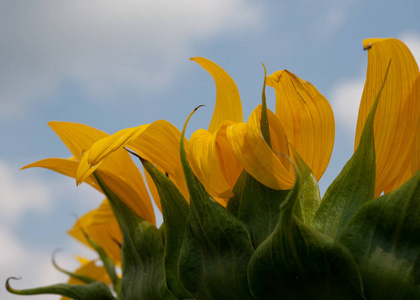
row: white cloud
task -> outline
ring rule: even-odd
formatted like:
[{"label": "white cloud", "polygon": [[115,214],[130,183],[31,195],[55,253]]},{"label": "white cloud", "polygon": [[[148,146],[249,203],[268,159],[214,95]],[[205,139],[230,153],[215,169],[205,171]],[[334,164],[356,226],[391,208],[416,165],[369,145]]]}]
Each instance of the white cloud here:
[{"label": "white cloud", "polygon": [[[56,244],[54,237],[45,226],[53,217],[59,215],[70,214],[69,210],[64,212],[58,210],[62,200],[69,200],[74,201],[74,206],[78,207],[82,213],[86,212],[90,209],[98,206],[104,196],[87,185],[76,188],[75,183],[71,184],[70,179],[57,176],[57,180],[48,180],[28,170],[22,171],[8,163],[0,160],[0,189],[2,193],[0,200],[1,205],[0,214],[0,282],[4,282],[9,277],[23,277],[20,281],[11,281],[11,286],[20,289],[49,285],[67,281],[67,276],[55,270],[51,263],[51,254],[54,249],[64,245]],[[60,253],[57,257],[58,264],[68,270],[73,270],[79,265],[72,257],[75,253],[90,258],[96,257],[87,247],[83,246],[69,236],[68,237],[64,253]],[[41,234],[45,237],[50,237],[51,243],[41,244],[37,243],[31,238],[17,233],[19,227],[26,227],[26,234],[36,235]],[[26,222],[26,216],[30,213],[45,216],[45,222],[32,222],[29,226]],[[16,300],[22,297],[9,294],[4,288],[0,290],[0,300]],[[34,296],[30,299],[59,299],[59,296]],[[62,236],[66,234],[63,229]]]},{"label": "white cloud", "polygon": [[325,42],[334,38],[346,24],[348,22],[348,18],[352,12],[361,2],[358,0],[348,0],[340,1],[331,0],[323,2],[324,8],[321,16],[317,17],[318,23],[316,29],[316,35],[317,39],[320,39],[320,42]]},{"label": "white cloud", "polygon": [[419,34],[412,32],[406,32],[401,35],[400,38],[408,47],[416,60],[419,65],[420,63],[420,34]]},{"label": "white cloud", "polygon": [[136,91],[141,88],[160,87],[170,81],[176,73],[181,62],[185,62],[191,55],[195,43],[217,36],[221,36],[239,31],[249,31],[259,28],[262,20],[262,11],[259,5],[253,2],[244,0],[182,0],[178,1],[164,0],[150,1],[128,0],[117,2],[109,0],[95,1],[51,1],[33,2],[13,1],[2,3],[2,18],[0,18],[0,37],[2,44],[0,51],[0,60],[2,67],[0,71],[0,117],[14,116],[30,104],[51,95],[57,90],[64,79],[70,78],[81,84],[83,89],[97,99],[105,100],[116,99],[121,90]]},{"label": "white cloud", "polygon": [[[10,228],[0,225],[0,235],[2,243],[0,254],[0,282],[5,282],[7,278],[12,277],[21,278],[21,280],[11,280],[10,284],[13,288],[20,289],[24,289],[50,285],[58,283],[67,283],[68,277],[54,268],[51,262],[52,249],[44,249],[28,245],[23,242],[18,240],[16,236],[12,233]],[[70,271],[75,270],[78,266],[76,260],[71,258],[69,251],[64,252],[56,255],[56,260],[59,266]],[[17,300],[23,296],[16,296],[7,292],[3,287],[0,291],[0,299],[5,300]],[[46,299],[59,299],[62,297],[55,295],[42,295],[38,296],[31,296],[31,299],[37,300]],[[87,248],[83,249],[76,246],[70,250],[77,250],[77,253],[83,254],[88,258],[94,258],[93,254],[87,252]]]},{"label": "white cloud", "polygon": [[340,82],[333,87],[331,94],[330,99],[335,118],[336,123],[341,125],[350,133],[354,133],[356,128],[357,118],[360,101],[362,95],[364,84],[364,80],[360,78],[352,79]]},{"label": "white cloud", "polygon": [[8,164],[0,160],[0,184],[1,198],[0,223],[14,224],[22,217],[24,213],[30,210],[35,210],[43,212],[48,211],[52,200],[52,195],[51,191],[45,183],[32,176],[20,176],[16,173],[20,171],[14,169]]}]

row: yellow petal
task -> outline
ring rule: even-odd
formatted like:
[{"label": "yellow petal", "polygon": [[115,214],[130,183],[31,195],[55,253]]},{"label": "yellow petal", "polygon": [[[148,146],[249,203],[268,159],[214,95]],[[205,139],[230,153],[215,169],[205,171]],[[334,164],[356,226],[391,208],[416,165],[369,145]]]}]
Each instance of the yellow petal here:
[{"label": "yellow petal", "polygon": [[[211,134],[206,130],[201,129],[194,132],[190,140],[190,163],[193,170],[209,194],[217,198],[231,198],[233,195],[232,189],[240,174],[242,168],[230,148],[226,134],[226,128],[235,123],[231,121],[223,121],[215,133]],[[223,205],[227,201],[223,201]]]},{"label": "yellow petal", "polygon": [[48,124],[56,133],[67,147],[72,153],[77,160],[80,160],[85,150],[89,149],[94,142],[108,136],[109,135],[104,132],[89,126],[77,123],[65,122],[49,122]]},{"label": "yellow petal", "polygon": [[363,42],[364,47],[368,50],[368,65],[365,85],[360,105],[356,131],[355,148],[358,146],[359,140],[368,114],[382,82],[390,59],[392,59],[388,77],[384,89],[381,94],[379,105],[375,117],[374,130],[376,157],[376,180],[375,195],[379,196],[382,191],[388,190],[393,184],[401,181],[406,170],[407,156],[411,155],[411,145],[414,139],[416,128],[413,124],[417,124],[417,120],[420,113],[420,97],[418,89],[412,87],[419,74],[417,63],[409,50],[401,41],[394,39],[368,39]]},{"label": "yellow petal", "polygon": [[[260,126],[261,106],[258,106],[251,115],[247,124],[243,123],[238,123],[230,126],[227,131],[228,140],[232,150],[238,160],[245,170],[257,180],[263,184],[273,189],[290,189],[293,185],[295,179],[294,175],[290,169],[290,164],[284,164],[282,154],[288,155],[287,138],[277,118],[271,111],[267,110],[270,129],[270,135],[274,138],[276,146],[275,152],[268,146],[261,133]],[[280,148],[282,144],[284,148]]]},{"label": "yellow petal", "polygon": [[179,154],[179,146],[181,133],[175,126],[168,122],[163,120],[158,120],[149,125],[143,125],[138,127],[122,130],[92,145],[89,151],[89,157],[88,161],[82,161],[80,165],[81,170],[78,174],[82,180],[88,174],[88,170],[92,166],[87,162],[90,161],[96,166],[102,168],[102,164],[108,163],[115,153],[122,151],[121,147],[128,147],[145,159],[156,165],[163,173],[167,173],[168,177],[172,180],[184,196],[189,200],[189,195],[184,176]]},{"label": "yellow petal", "polygon": [[90,247],[90,246],[83,233],[84,230],[92,240],[99,244],[114,261],[121,262],[121,250],[120,246],[122,242],[122,235],[117,221],[109,205],[108,200],[106,200],[96,209],[89,212],[80,218],[68,232],[72,236],[86,245]]},{"label": "yellow petal", "polygon": [[[150,124],[146,124],[137,127],[124,129],[119,131],[112,135],[97,141],[91,148],[88,157],[88,163],[93,166],[104,160],[108,157],[131,141],[137,138]],[[107,151],[103,151],[104,148]]]},{"label": "yellow petal", "polygon": [[228,120],[236,122],[242,122],[243,120],[242,106],[238,89],[235,83],[228,73],[219,66],[206,58],[199,57],[195,57],[190,59],[201,65],[214,79],[216,86],[216,102],[213,116],[208,129],[209,133],[214,133],[223,121]]},{"label": "yellow petal", "polygon": [[[107,160],[104,164],[95,166],[100,174],[106,173],[110,173],[114,175],[112,178],[108,176],[109,180],[118,180],[118,183],[106,182],[109,187],[113,185],[117,186],[122,190],[112,190],[126,205],[136,213],[153,224],[155,224],[155,217],[152,204],[141,173],[136,166],[129,155],[124,149],[115,152],[112,158]],[[80,182],[80,174],[83,173],[82,180],[85,180],[92,172],[86,163],[89,156],[89,149],[97,141],[108,137],[109,135],[101,131],[86,125],[76,123],[62,122],[50,122],[49,124],[73,154],[76,159],[80,161],[77,173],[77,181]]]},{"label": "yellow petal", "polygon": [[[76,178],[77,169],[78,169],[79,162],[72,159],[52,158],[47,158],[49,159],[44,159],[22,167],[22,169],[30,168],[35,167],[42,167],[73,178]],[[102,192],[96,180],[93,176],[87,176],[84,181],[96,189]]]},{"label": "yellow petal", "polygon": [[280,121],[286,133],[289,142],[299,154],[300,156],[310,168],[318,180],[321,178],[327,167],[330,159],[334,143],[335,132],[335,128],[333,112],[330,105],[325,97],[310,83],[285,70],[286,71],[278,71],[267,77],[267,85],[275,88],[276,98],[276,115]]}]

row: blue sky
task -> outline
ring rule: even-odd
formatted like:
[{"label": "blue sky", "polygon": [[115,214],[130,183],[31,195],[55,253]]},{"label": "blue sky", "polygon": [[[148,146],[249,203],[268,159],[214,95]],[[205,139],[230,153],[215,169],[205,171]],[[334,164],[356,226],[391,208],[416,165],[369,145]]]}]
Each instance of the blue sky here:
[{"label": "blue sky", "polygon": [[[2,144],[0,151],[0,241],[0,282],[11,276],[22,276],[22,280],[12,284],[19,289],[67,280],[50,266],[50,256],[54,249],[62,248],[63,252],[58,255],[59,264],[69,269],[75,268],[74,254],[95,256],[65,234],[77,217],[98,206],[103,196],[86,186],[76,187],[73,180],[43,169],[18,170],[24,165],[46,157],[69,157],[70,153],[47,125],[51,120],[80,122],[111,133],[124,128],[166,119],[180,128],[189,112],[199,104],[207,104],[194,117],[189,126],[189,133],[199,128],[207,128],[214,107],[215,91],[213,79],[195,63],[188,60],[192,56],[203,56],[216,62],[230,74],[237,84],[243,104],[245,120],[260,101],[263,73],[260,61],[265,64],[269,73],[285,68],[313,84],[332,104],[336,120],[336,143],[329,167],[320,183],[323,192],[352,154],[357,111],[363,87],[367,59],[362,47],[362,40],[371,37],[392,37],[403,39],[420,62],[420,2],[416,0],[389,1],[337,0],[304,1],[180,0],[176,1],[164,0],[147,1],[139,0],[112,1],[0,0],[0,137]],[[274,92],[267,90],[268,106],[274,110]],[[0,299],[19,299],[1,289]],[[31,299],[59,299],[55,295]]]}]

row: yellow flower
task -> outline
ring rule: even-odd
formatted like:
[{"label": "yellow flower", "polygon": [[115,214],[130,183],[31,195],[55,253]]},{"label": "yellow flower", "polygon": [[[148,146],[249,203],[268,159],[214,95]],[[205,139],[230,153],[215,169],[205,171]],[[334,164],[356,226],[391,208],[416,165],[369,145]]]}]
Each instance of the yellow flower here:
[{"label": "yellow flower", "polygon": [[397,188],[415,173],[419,168],[418,158],[419,154],[419,139],[418,134],[420,127],[419,123],[420,111],[420,79],[418,66],[410,51],[405,44],[398,40],[389,38],[385,39],[376,38],[364,40],[363,45],[368,51],[368,62],[366,80],[360,106],[356,132],[355,145],[356,150],[368,114],[381,85],[389,60],[392,60],[387,80],[384,89],[381,94],[379,105],[375,116],[374,131],[376,158],[376,175],[375,196],[379,196],[383,192],[387,193]]}]

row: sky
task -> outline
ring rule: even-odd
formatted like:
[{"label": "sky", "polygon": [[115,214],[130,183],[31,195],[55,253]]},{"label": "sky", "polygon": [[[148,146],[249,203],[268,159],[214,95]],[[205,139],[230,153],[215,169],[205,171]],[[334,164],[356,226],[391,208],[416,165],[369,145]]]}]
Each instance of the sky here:
[{"label": "sky", "polygon": [[[405,42],[420,63],[420,0],[380,0],[258,1],[236,0],[136,0],[110,1],[0,0],[0,150],[0,283],[10,276],[23,277],[20,281],[11,281],[14,288],[27,288],[67,281],[66,277],[51,267],[51,254],[57,248],[63,249],[57,256],[58,265],[70,270],[77,267],[75,255],[95,257],[93,253],[66,234],[78,217],[98,206],[103,199],[100,193],[84,185],[77,187],[73,179],[42,169],[19,170],[26,164],[48,157],[69,157],[70,153],[46,123],[50,121],[67,121],[83,123],[110,133],[165,118],[180,129],[191,110],[202,103],[207,106],[198,111],[189,124],[187,135],[200,128],[207,128],[214,108],[215,86],[211,76],[188,58],[196,56],[206,57],[223,67],[236,82],[241,96],[245,121],[260,101],[264,74],[261,62],[265,64],[269,74],[284,68],[310,82],[328,99],[334,111],[336,124],[336,140],[329,167],[320,182],[321,190],[325,190],[352,155],[357,114],[366,72],[367,54],[362,47],[362,39],[376,37],[395,37]],[[269,87],[267,94],[268,107],[274,110],[275,104],[274,92]],[[2,287],[0,299],[10,300],[22,298],[7,293]],[[28,299],[59,299],[58,296],[34,296]]]}]

